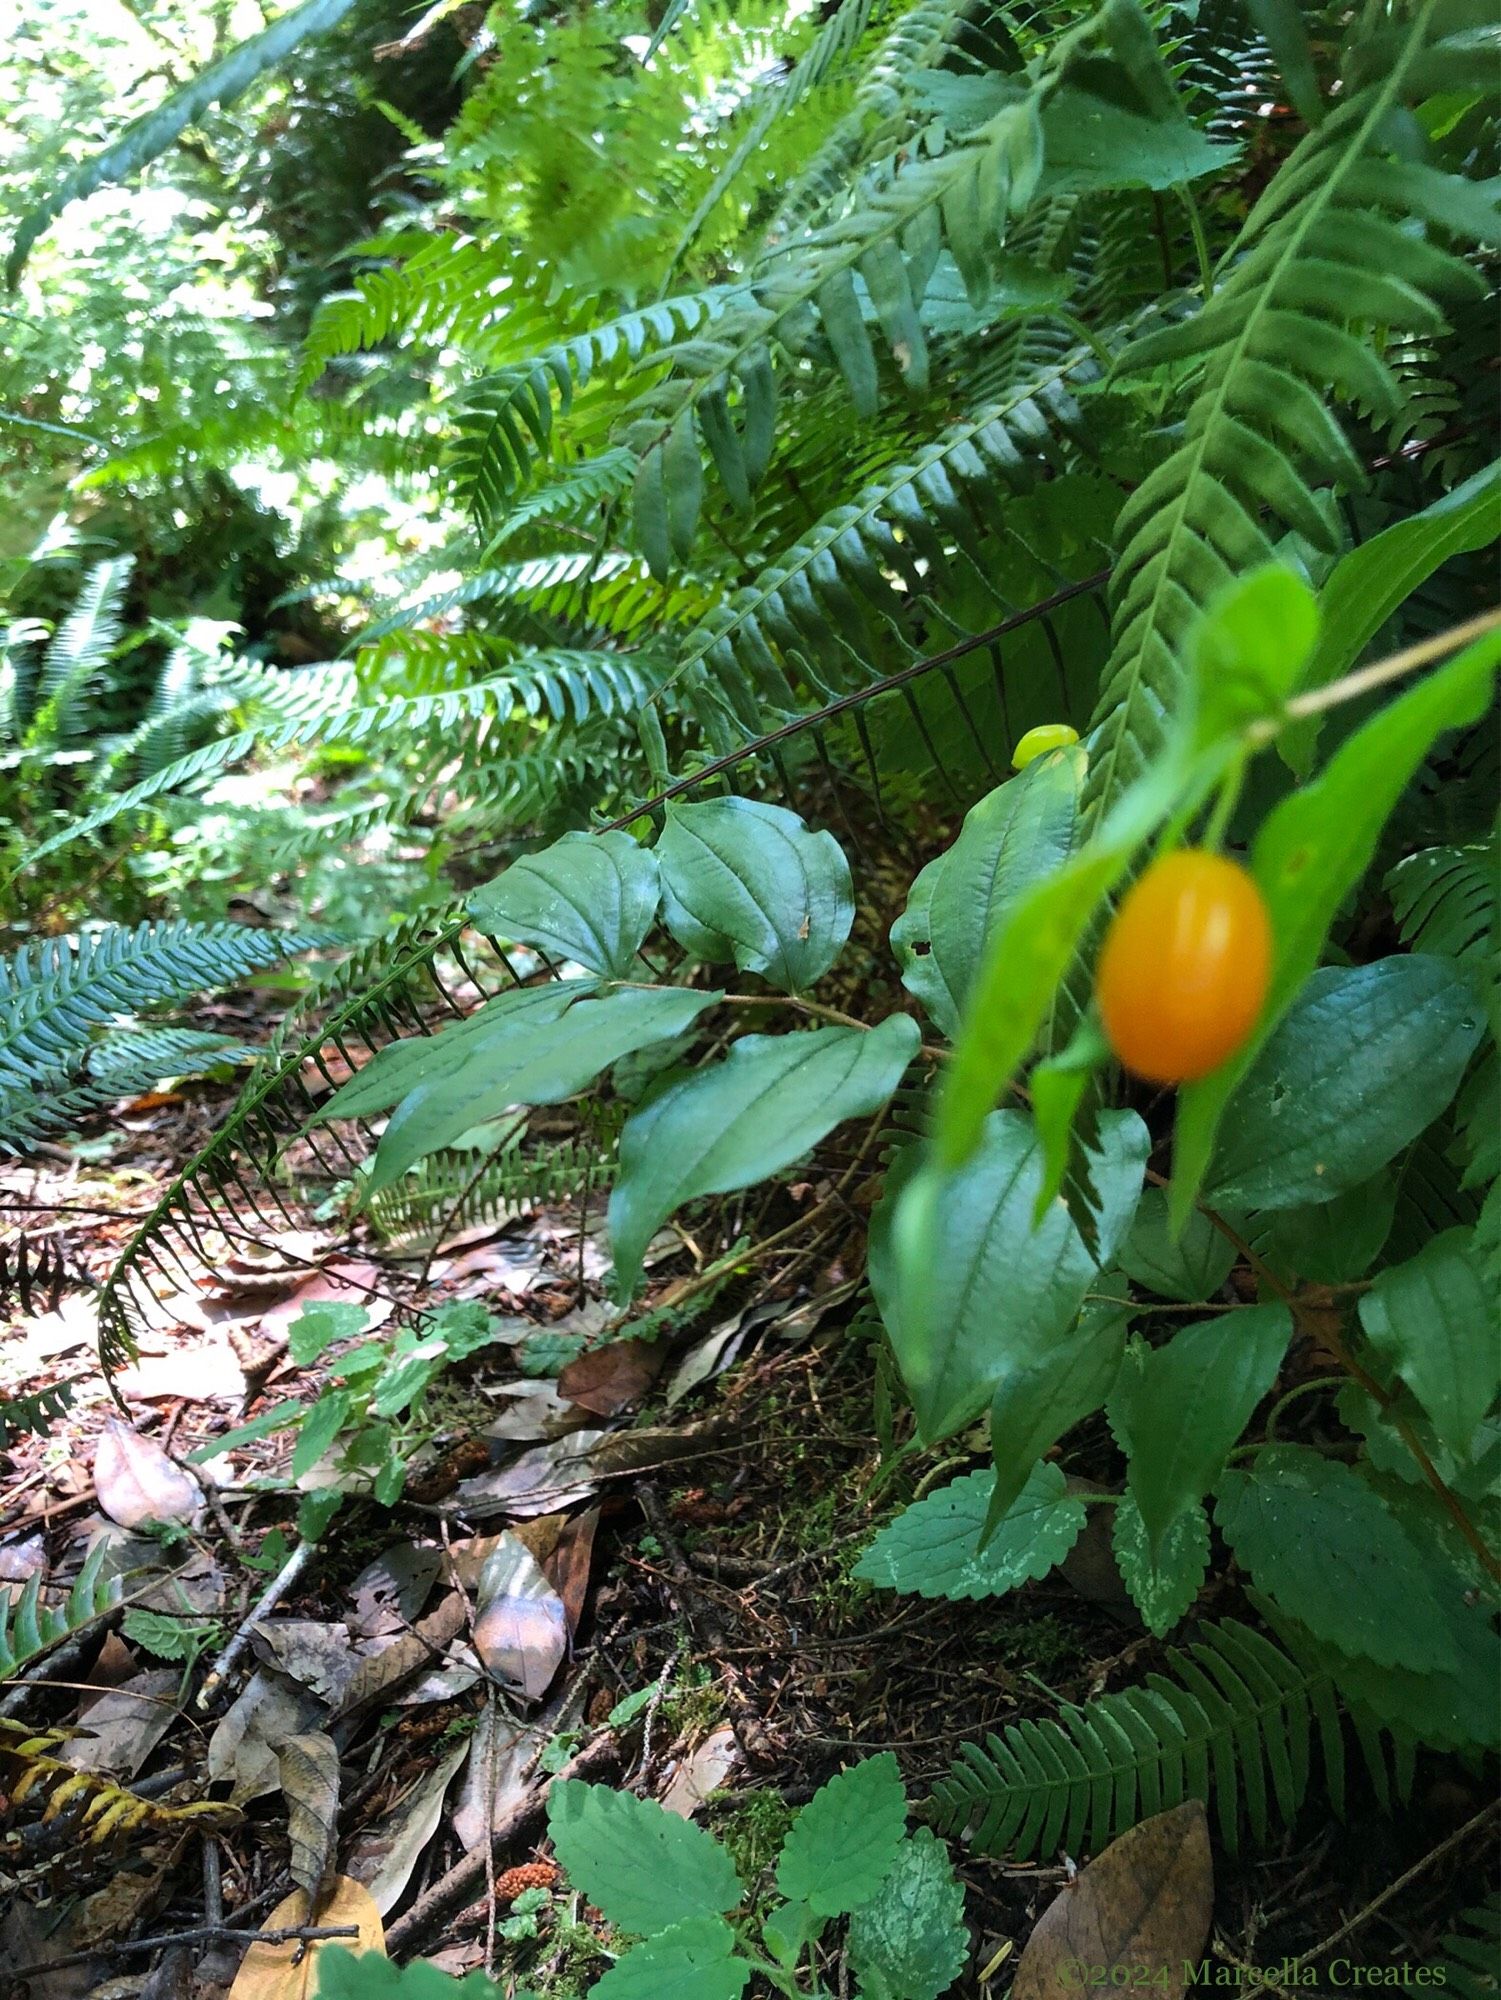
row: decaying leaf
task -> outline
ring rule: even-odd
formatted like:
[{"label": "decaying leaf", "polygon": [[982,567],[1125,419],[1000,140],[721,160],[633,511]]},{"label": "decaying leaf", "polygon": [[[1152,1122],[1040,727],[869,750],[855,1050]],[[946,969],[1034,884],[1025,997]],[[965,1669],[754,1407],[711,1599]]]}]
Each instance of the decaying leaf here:
[{"label": "decaying leaf", "polygon": [[437,1831],[447,1788],[460,1763],[470,1753],[467,1739],[457,1744],[416,1782],[376,1828],[362,1833],[352,1844],[346,1863],[347,1872],[366,1886],[381,1916],[386,1915],[400,1898],[423,1851]]},{"label": "decaying leaf", "polygon": [[345,1621],[355,1636],[371,1638],[405,1631],[417,1617],[442,1565],[442,1552],[435,1546],[406,1541],[393,1545],[365,1567],[353,1584],[354,1608]]},{"label": "decaying leaf", "polygon": [[452,1817],[453,1830],[463,1847],[471,1850],[486,1836],[487,1828],[521,1800],[528,1788],[525,1775],[535,1760],[538,1746],[537,1731],[504,1715],[497,1704],[489,1704],[481,1714],[469,1741],[469,1755]]},{"label": "decaying leaf", "polygon": [[587,1351],[563,1368],[558,1378],[558,1391],[565,1399],[598,1416],[614,1416],[639,1401],[654,1382],[665,1360],[665,1349],[660,1343],[639,1339],[623,1339]]},{"label": "decaying leaf", "polygon": [[203,1507],[203,1495],[197,1481],[169,1458],[159,1445],[115,1418],[105,1422],[97,1447],[94,1469],[95,1486],[102,1511],[118,1524],[130,1529],[150,1520],[171,1522],[192,1520]]},{"label": "decaying leaf", "polygon": [[502,1533],[480,1576],[475,1615],[474,1646],[488,1674],[529,1701],[541,1700],[567,1652],[568,1626],[563,1601],[544,1576],[532,1554],[515,1535]]},{"label": "decaying leaf", "polygon": [[337,1832],[340,1775],[338,1751],[331,1738],[322,1733],[310,1732],[290,1738],[279,1747],[278,1764],[280,1783],[289,1805],[290,1871],[294,1881],[316,1898],[331,1864]]},{"label": "decaying leaf", "polygon": [[339,1701],[360,1663],[360,1656],[354,1651],[346,1624],[309,1620],[280,1618],[260,1621],[252,1629],[251,1645],[258,1659],[274,1667],[331,1704]]},{"label": "decaying leaf", "polygon": [[739,1761],[740,1753],[733,1729],[727,1724],[712,1731],[677,1767],[660,1802],[664,1809],[686,1819],[692,1817],[714,1791],[722,1787]]},{"label": "decaying leaf", "polygon": [[241,1804],[275,1791],[279,1787],[278,1756],[281,1744],[323,1722],[328,1710],[305,1688],[269,1666],[258,1669],[215,1729],[208,1746],[207,1771],[211,1779],[232,1781],[231,1799]]},{"label": "decaying leaf", "polygon": [[459,1593],[451,1590],[438,1604],[433,1612],[387,1646],[361,1662],[345,1688],[335,1714],[344,1716],[387,1694],[401,1682],[435,1664],[466,1623],[465,1605]]},{"label": "decaying leaf", "polygon": [[176,1698],[181,1673],[168,1669],[137,1674],[119,1687],[107,1691],[79,1716],[79,1733],[67,1745],[62,1759],[75,1769],[96,1771],[126,1780],[134,1776],[177,1717]]},{"label": "decaying leaf", "polygon": [[1212,1919],[1214,1869],[1203,1802],[1193,1800],[1142,1822],[1112,1843],[1057,1896],[1035,1927],[1017,1970],[1011,2000],[1052,2000],[1070,1989],[1078,1967],[1109,1988],[1136,1985],[1167,2000],[1181,2000],[1203,1951]]},{"label": "decaying leaf", "polygon": [[602,1510],[596,1506],[568,1518],[553,1550],[543,1561],[544,1571],[562,1598],[570,1634],[576,1633],[583,1616],[590,1578],[594,1541]]},{"label": "decaying leaf", "polygon": [[463,1481],[445,1507],[478,1520],[501,1512],[514,1518],[544,1514],[593,1498],[596,1484],[591,1465],[592,1453],[608,1433],[601,1430],[580,1430],[567,1437],[522,1453],[507,1465]]},{"label": "decaying leaf", "polygon": [[[274,1930],[310,1927],[357,1926],[358,1935],[332,1941],[353,1953],[372,1952],[385,1956],[384,1931],[379,1912],[365,1887],[346,1875],[336,1876],[330,1882],[325,1900],[314,1913],[309,1896],[299,1887],[264,1918],[263,1929]],[[315,2000],[320,1978],[319,1962],[326,1943],[317,1940],[301,1946],[294,1940],[282,1944],[254,1943],[248,1950],[228,1995],[228,2000]]]}]

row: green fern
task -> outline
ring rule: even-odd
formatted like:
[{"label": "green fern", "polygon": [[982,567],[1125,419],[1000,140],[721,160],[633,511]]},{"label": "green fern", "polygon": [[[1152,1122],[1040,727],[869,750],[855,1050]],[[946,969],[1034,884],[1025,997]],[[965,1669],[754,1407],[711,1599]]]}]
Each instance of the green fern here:
[{"label": "green fern", "polygon": [[1393,113],[1435,73],[1471,62],[1464,37],[1434,42],[1435,0],[1424,0],[1407,23],[1358,40],[1350,92],[1292,153],[1254,208],[1219,275],[1218,287],[1195,317],[1134,342],[1122,365],[1138,373],[1184,363],[1196,364],[1200,383],[1188,410],[1183,443],[1136,488],[1118,524],[1121,549],[1115,580],[1115,644],[1099,697],[1087,797],[1101,811],[1140,774],[1164,744],[1168,718],[1184,696],[1188,639],[1203,608],[1234,574],[1271,558],[1274,549],[1261,510],[1322,549],[1336,546],[1336,533],[1316,483],[1357,490],[1365,481],[1361,465],[1327,407],[1329,392],[1388,414],[1399,400],[1391,371],[1372,343],[1371,329],[1433,333],[1445,324],[1438,299],[1474,297],[1484,283],[1472,269],[1431,240],[1433,230],[1482,239],[1495,235],[1495,210],[1478,186],[1395,153]]},{"label": "green fern", "polygon": [[1440,1949],[1443,1955],[1433,1967],[1435,1985],[1441,1984],[1445,1992],[1459,1995],[1461,2000],[1481,2000],[1501,1990],[1501,1894],[1492,1894],[1485,1903],[1464,1912],[1459,1920],[1460,1928],[1442,1938]]},{"label": "green fern", "polygon": [[[1316,1734],[1326,1791],[1337,1817],[1344,1814],[1345,1757],[1335,1679],[1324,1669],[1296,1661],[1266,1638],[1234,1620],[1205,1626],[1191,1646],[1167,1652],[1168,1673],[1151,1673],[1142,1684],[1062,1709],[1060,1719],[1018,1722],[963,1750],[933,1794],[934,1822],[944,1834],[966,1835],[980,1851],[1023,1860],[1042,1853],[1096,1851],[1141,1819],[1195,1797],[1213,1803],[1225,1847],[1237,1853],[1242,1817],[1255,1841],[1263,1841],[1273,1821],[1292,1822],[1309,1791]],[[1378,1735],[1364,1728],[1359,1741],[1382,1790],[1388,1784]]]},{"label": "green fern", "polygon": [[[67,1380],[37,1390],[0,1398],[0,1448],[7,1447],[15,1437],[23,1435],[48,1436],[54,1426],[73,1404],[75,1381]],[[4,1674],[4,1607],[0,1605],[0,1679]]]},{"label": "green fern", "polygon": [[69,1087],[69,1079],[89,1066],[99,1030],[148,1008],[174,1004],[207,989],[237,984],[293,953],[313,948],[326,939],[226,925],[178,923],[107,927],[79,938],[36,941],[0,963],[0,1146],[15,1147],[120,1094],[123,1057],[107,1053],[102,1070],[80,1086]]},{"label": "green fern", "polygon": [[567,1139],[524,1151],[518,1134],[514,1143],[478,1170],[475,1154],[445,1150],[425,1158],[400,1181],[374,1195],[369,1206],[370,1219],[381,1235],[395,1244],[429,1235],[437,1224],[453,1229],[529,1212],[539,1206],[572,1200],[590,1186],[606,1186],[613,1167],[613,1149],[582,1140]]},{"label": "green fern", "polygon": [[41,1604],[42,1578],[37,1574],[30,1579],[15,1602],[0,1602],[0,1682],[12,1680],[28,1663],[90,1625],[118,1604],[124,1592],[119,1577],[100,1578],[109,1544],[101,1539],[84,1563],[64,1605],[55,1609]]}]

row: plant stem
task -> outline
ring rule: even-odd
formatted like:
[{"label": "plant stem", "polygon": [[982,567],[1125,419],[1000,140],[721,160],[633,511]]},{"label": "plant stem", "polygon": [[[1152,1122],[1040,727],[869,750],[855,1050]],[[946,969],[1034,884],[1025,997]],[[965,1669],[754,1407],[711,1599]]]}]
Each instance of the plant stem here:
[{"label": "plant stem", "polygon": [[1248,728],[1246,741],[1254,749],[1272,740],[1288,722],[1321,713],[1400,678],[1422,666],[1447,655],[1501,627],[1501,610],[1492,610],[1437,635],[1290,700],[1280,716],[1263,719]]}]

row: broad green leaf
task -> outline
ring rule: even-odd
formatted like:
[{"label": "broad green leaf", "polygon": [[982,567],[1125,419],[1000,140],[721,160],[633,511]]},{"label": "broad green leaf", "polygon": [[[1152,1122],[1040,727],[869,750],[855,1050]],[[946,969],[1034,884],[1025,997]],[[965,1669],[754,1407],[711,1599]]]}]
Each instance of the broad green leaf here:
[{"label": "broad green leaf", "polygon": [[394,1106],[419,1085],[451,1075],[475,1055],[516,1031],[537,1029],[556,1020],[579,999],[598,990],[598,981],[587,979],[511,989],[435,1035],[410,1037],[383,1047],[316,1112],[312,1122],[373,1116]]},{"label": "broad green leaf", "polygon": [[1273,1268],[1284,1275],[1323,1284],[1344,1284],[1365,1274],[1387,1240],[1393,1221],[1398,1191],[1397,1177],[1388,1171],[1320,1205],[1281,1210],[1274,1214],[1264,1251]]},{"label": "broad green leaf", "polygon": [[1083,750],[1076,746],[1035,760],[1017,777],[995,788],[969,811],[956,842],[921,871],[913,883],[906,909],[891,929],[891,942],[902,968],[902,979],[943,1033],[953,1036],[991,934],[1022,894],[1050,875],[1070,857],[1077,834],[1077,804],[1087,762]]},{"label": "broad green leaf", "polygon": [[1378,1473],[1414,1484],[1425,1483],[1425,1475],[1392,1418],[1400,1415],[1447,1487],[1462,1499],[1480,1501],[1501,1495],[1501,1413],[1487,1415],[1458,1452],[1452,1454],[1439,1439],[1429,1419],[1419,1406],[1401,1394],[1394,1410],[1383,1409],[1364,1391],[1351,1382],[1336,1397],[1341,1421],[1364,1438],[1371,1465]]},{"label": "broad green leaf", "polygon": [[878,1111],[896,1088],[921,1039],[915,1020],[896,1014],[869,1031],[839,1027],[775,1036],[743,1036],[724,1059],[666,1086],[631,1116],[620,1135],[618,1176],[608,1211],[618,1293],[625,1298],[634,1288],[645,1248],[659,1225],[686,1200],[745,1187],[791,1166],[844,1120]]},{"label": "broad green leaf", "polygon": [[1127,1491],[1114,1509],[1113,1550],[1122,1579],[1149,1630],[1157,1637],[1165,1636],[1189,1611],[1207,1574],[1210,1545],[1208,1518],[1202,1505],[1196,1502],[1177,1515],[1163,1537],[1158,1556],[1154,1563],[1147,1532],[1133,1496]]},{"label": "broad green leaf", "polygon": [[283,14],[261,32],[238,45],[134,123],[117,140],[73,169],[45,200],[26,214],[18,227],[5,271],[8,285],[14,289],[35,241],[68,204],[103,187],[129,178],[165,152],[186,128],[198,122],[209,106],[228,106],[265,72],[275,67],[303,40],[330,30],[349,10],[354,0],[307,0]]},{"label": "broad green leaf", "polygon": [[1251,723],[1279,713],[1311,653],[1319,627],[1319,606],[1305,581],[1286,565],[1268,564],[1231,583],[1210,605],[1194,634],[1192,666],[1195,738],[1211,745]]},{"label": "broad green leaf", "polygon": [[354,1302],[323,1300],[304,1307],[288,1329],[288,1347],[291,1360],[301,1366],[308,1365],[336,1341],[353,1337],[364,1331],[370,1317],[364,1306]]},{"label": "broad green leaf", "polygon": [[648,1800],[578,1779],[555,1782],[548,1795],[548,1825],[558,1860],[576,1886],[615,1924],[634,1935],[651,1936],[691,1919],[717,1916],[736,1907],[745,1890],[727,1853],[703,1829]]},{"label": "broad green leaf", "polygon": [[1415,954],[1388,958],[1360,968],[1326,968],[1312,975],[1240,1087],[1206,1180],[1205,1198],[1211,1206],[1281,1210],[1328,1198],[1362,1184],[1433,1121],[1451,1100],[1484,1028],[1483,1009],[1449,960]]},{"label": "broad green leaf", "polygon": [[1231,1240],[1202,1213],[1193,1210],[1175,1241],[1170,1225],[1166,1191],[1158,1188],[1144,1189],[1132,1227],[1118,1254],[1119,1264],[1132,1280],[1160,1298],[1189,1304],[1213,1299],[1229,1275],[1238,1254]]},{"label": "broad green leaf", "polygon": [[324,1392],[307,1412],[301,1425],[291,1459],[291,1475],[294,1480],[302,1477],[314,1467],[333,1443],[349,1418],[353,1403],[351,1391],[333,1390]]},{"label": "broad green leaf", "polygon": [[1371,1290],[1359,1299],[1359,1318],[1368,1339],[1426,1410],[1441,1441],[1455,1454],[1463,1454],[1501,1387],[1501,1353],[1495,1297],[1487,1288],[1474,1253],[1470,1232],[1456,1228],[1438,1235],[1414,1259],[1378,1274]]},{"label": "broad green leaf", "polygon": [[688,952],[711,963],[732,960],[743,971],[761,972],[772,985],[791,993],[805,992],[831,966],[849,935],[855,910],[849,864],[832,834],[810,830],[797,815],[782,808],[737,797],[669,807],[656,852],[661,866],[665,923]]},{"label": "broad green leaf", "polygon": [[1046,166],[1045,186],[1052,192],[1076,193],[1091,189],[1129,187],[1168,188],[1229,168],[1240,149],[1212,139],[1188,118],[1148,118],[1086,91],[1066,86],[1054,93],[1042,115]]},{"label": "broad green leaf", "polygon": [[738,2000],[752,1976],[750,1963],[735,1955],[735,1934],[720,1916],[701,1916],[685,1920],[631,1948],[589,1990],[599,2000]]},{"label": "broad green leaf", "polygon": [[1012,1506],[1044,1453],[1076,1424],[1103,1407],[1120,1372],[1128,1315],[1115,1306],[1087,1307],[1075,1327],[1026,1358],[1018,1358],[1003,1367],[993,1397],[990,1422],[995,1481],[985,1527],[985,1540]]},{"label": "broad green leaf", "polygon": [[1067,1489],[1064,1473],[1052,1462],[1035,1464],[1018,1498],[1006,1512],[982,1549],[980,1545],[996,1477],[990,1469],[966,1475],[909,1506],[878,1534],[855,1567],[853,1575],[881,1587],[928,1598],[973,1599],[1001,1596],[1046,1574],[1066,1556],[1086,1524],[1085,1502]]},{"label": "broad green leaf", "polygon": [[632,497],[632,523],[635,541],[654,579],[662,582],[671,574],[672,550],[663,445],[659,443],[651,446],[642,456],[634,479]]},{"label": "broad green leaf", "polygon": [[499,878],[469,894],[467,908],[476,925],[487,932],[552,951],[598,974],[628,977],[640,946],[655,920],[660,894],[657,858],[621,831],[596,835],[573,831],[540,852],[513,863]]},{"label": "broad green leaf", "polygon": [[[1006,1373],[1042,1357],[1072,1326],[1099,1265],[1060,1198],[1033,1224],[1044,1173],[1043,1151],[1031,1118],[1003,1110],[987,1119],[979,1151],[943,1183],[943,1198],[932,1218],[928,1258],[911,1284],[904,1281],[898,1232],[911,1213],[907,1195],[924,1170],[919,1149],[910,1149],[893,1168],[872,1222],[870,1264],[871,1284],[926,1443],[954,1433],[985,1410]],[[1106,1219],[1099,1255],[1110,1255],[1109,1239],[1120,1231],[1140,1190],[1147,1145],[1145,1128],[1133,1112],[1108,1112],[1099,1120],[1099,1147],[1091,1162],[1097,1202]]]},{"label": "broad green leaf", "polygon": [[1321,632],[1303,684],[1319,687],[1350,671],[1381,627],[1431,574],[1453,556],[1488,546],[1501,537],[1501,460],[1496,461],[1418,511],[1406,516],[1346,554],[1332,570],[1320,594]]},{"label": "broad green leaf", "polygon": [[509,1019],[492,1035],[469,1044],[461,1063],[434,1079],[420,1083],[402,1101],[383,1132],[365,1191],[371,1195],[395,1181],[417,1160],[453,1142],[467,1130],[515,1105],[557,1104],[578,1093],[621,1056],[679,1034],[724,996],[685,989],[619,986],[582,999],[557,1016],[528,1014],[520,1023]]},{"label": "broad green leaf", "polygon": [[1316,780],[1283,800],[1265,820],[1252,849],[1252,868],[1268,903],[1274,939],[1274,963],[1269,996],[1258,1027],[1244,1048],[1213,1074],[1179,1092],[1170,1211],[1176,1227],[1186,1219],[1207,1169],[1224,1107],[1315,966],[1336,912],[1369,867],[1382,828],[1403,790],[1442,732],[1475,721],[1485,712],[1501,651],[1501,631],[1483,638],[1374,716],[1342,745]]},{"label": "broad green leaf", "polygon": [[969,1952],[969,1936],[963,1921],[964,1890],[956,1877],[945,1846],[927,1827],[920,1827],[899,1847],[896,1862],[875,1896],[851,1915],[848,1938],[849,1956],[863,1995],[872,2000],[932,2000],[949,1991],[965,1967]]},{"label": "broad green leaf", "polygon": [[1421,1673],[1443,1671],[1454,1663],[1455,1642],[1431,1588],[1423,1553],[1372,1488],[1351,1467],[1302,1446],[1277,1445],[1260,1452],[1249,1470],[1229,1469],[1217,1481],[1215,1519],[1242,1568],[1281,1609],[1342,1653]]},{"label": "broad green leaf", "polygon": [[833,1917],[858,1908],[877,1892],[894,1864],[904,1833],[908,1805],[895,1755],[887,1751],[856,1764],[828,1781],[796,1816],[780,1851],[776,1871],[777,1890],[790,1901],[805,1903],[820,1916]]},{"label": "broad green leaf", "polygon": [[1128,1352],[1108,1407],[1111,1426],[1128,1459],[1128,1483],[1155,1558],[1161,1559],[1173,1521],[1210,1488],[1257,1406],[1275,1382],[1293,1328],[1290,1314],[1283,1305],[1265,1305],[1229,1311],[1177,1331],[1166,1345],[1153,1349],[1135,1344]]}]

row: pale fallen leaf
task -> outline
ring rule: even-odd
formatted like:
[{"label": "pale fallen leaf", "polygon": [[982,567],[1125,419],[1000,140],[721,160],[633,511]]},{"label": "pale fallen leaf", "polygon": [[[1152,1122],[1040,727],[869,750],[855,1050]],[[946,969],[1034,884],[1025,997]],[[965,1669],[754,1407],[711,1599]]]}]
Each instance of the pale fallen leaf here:
[{"label": "pale fallen leaf", "polygon": [[677,1363],[668,1379],[664,1393],[665,1406],[672,1408],[693,1390],[731,1365],[748,1337],[743,1312],[738,1312],[688,1348]]},{"label": "pale fallen leaf", "polygon": [[294,1881],[315,1898],[332,1862],[337,1831],[340,1776],[338,1751],[331,1738],[322,1733],[310,1732],[287,1739],[278,1750],[278,1774],[289,1808],[290,1870]]},{"label": "pale fallen leaf", "polygon": [[1060,1892],[1035,1926],[1017,1969],[1011,2000],[1052,2000],[1069,1989],[1079,1968],[1106,1988],[1137,1987],[1168,2000],[1182,2000],[1202,1954],[1212,1920],[1213,1870],[1205,1807],[1193,1800],[1142,1822],[1117,1839]]},{"label": "pale fallen leaf", "polygon": [[251,1645],[257,1657],[266,1664],[275,1667],[331,1705],[339,1701],[360,1664],[362,1655],[354,1649],[346,1624],[311,1620],[265,1619],[251,1627]]},{"label": "pale fallen leaf", "polygon": [[471,1750],[468,1740],[456,1745],[424,1774],[376,1828],[362,1832],[353,1842],[346,1860],[346,1873],[364,1883],[382,1916],[388,1913],[402,1895],[421,1855],[439,1827],[445,1794],[455,1771]]},{"label": "pale fallen leaf", "polygon": [[558,1384],[542,1378],[524,1378],[487,1387],[487,1395],[504,1404],[500,1414],[483,1425],[480,1435],[510,1441],[529,1441],[553,1439],[577,1430],[588,1421],[584,1411],[562,1394]]},{"label": "pale fallen leaf", "polygon": [[739,1761],[739,1751],[733,1729],[726,1724],[711,1732],[690,1755],[679,1763],[660,1802],[664,1809],[686,1819],[701,1807],[713,1792],[721,1788]]},{"label": "pale fallen leaf", "polygon": [[[277,1905],[263,1921],[261,1928],[272,1930],[311,1927],[358,1926],[358,1936],[331,1941],[353,1953],[372,1952],[385,1956],[384,1932],[379,1911],[364,1886],[342,1874],[332,1879],[325,1900],[314,1916],[308,1895],[299,1888]],[[315,2000],[320,1979],[320,1960],[328,1942],[316,1941],[300,1946],[295,1940],[277,1945],[258,1943],[250,1945],[229,1993],[228,2000]]]},{"label": "pale fallen leaf", "polygon": [[446,1512],[464,1514],[476,1519],[501,1512],[521,1517],[551,1512],[592,1498],[597,1484],[590,1474],[590,1456],[607,1434],[604,1430],[582,1430],[568,1437],[523,1453],[509,1464],[462,1482],[441,1508]]},{"label": "pale fallen leaf", "polygon": [[[488,1829],[524,1797],[528,1788],[525,1774],[536,1758],[537,1731],[503,1714],[498,1705],[491,1704],[482,1711],[468,1744],[468,1758],[452,1818],[453,1830],[464,1849],[473,1849],[486,1835]],[[487,1792],[491,1803],[487,1813]]]},{"label": "pale fallen leaf", "polygon": [[69,1740],[61,1759],[75,1769],[106,1773],[121,1780],[133,1777],[177,1718],[176,1698],[181,1679],[180,1669],[145,1671],[102,1695],[81,1713],[77,1727],[82,1733]]},{"label": "pale fallen leaf", "polygon": [[366,1332],[381,1326],[394,1310],[394,1301],[381,1295],[382,1274],[374,1263],[348,1260],[334,1262],[259,1316],[258,1329],[263,1338],[278,1338],[287,1334],[289,1328],[308,1306],[329,1301],[359,1304],[367,1314]]},{"label": "pale fallen leaf", "polygon": [[232,1782],[231,1803],[242,1804],[277,1790],[280,1782],[277,1763],[280,1744],[324,1721],[327,1707],[297,1682],[269,1667],[260,1667],[215,1728],[207,1750],[208,1777]]},{"label": "pale fallen leaf", "polygon": [[473,1644],[488,1674],[529,1701],[541,1700],[568,1651],[568,1626],[563,1601],[544,1576],[533,1555],[516,1536],[506,1533],[497,1538],[497,1546],[486,1562],[478,1585]]},{"label": "pale fallen leaf", "polygon": [[136,1527],[149,1520],[168,1522],[191,1520],[203,1509],[203,1493],[197,1481],[169,1458],[160,1445],[115,1418],[105,1422],[97,1447],[94,1466],[95,1486],[101,1508],[112,1520],[125,1527]]},{"label": "pale fallen leaf", "polygon": [[245,1374],[222,1326],[201,1340],[186,1343],[162,1354],[144,1354],[116,1377],[116,1385],[123,1397],[138,1401],[186,1400],[200,1402],[242,1399],[246,1387]]},{"label": "pale fallen leaf", "polygon": [[484,1677],[478,1658],[467,1642],[455,1640],[448,1648],[442,1659],[414,1680],[407,1683],[391,1698],[393,1707],[404,1708],[454,1700],[479,1683]]},{"label": "pale fallen leaf", "polygon": [[371,1638],[404,1631],[417,1616],[442,1565],[442,1553],[435,1545],[407,1541],[395,1544],[367,1565],[353,1583],[354,1609],[345,1619],[349,1630],[356,1636]]}]

